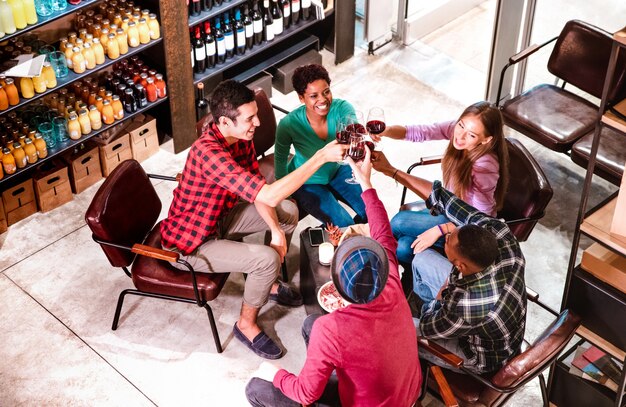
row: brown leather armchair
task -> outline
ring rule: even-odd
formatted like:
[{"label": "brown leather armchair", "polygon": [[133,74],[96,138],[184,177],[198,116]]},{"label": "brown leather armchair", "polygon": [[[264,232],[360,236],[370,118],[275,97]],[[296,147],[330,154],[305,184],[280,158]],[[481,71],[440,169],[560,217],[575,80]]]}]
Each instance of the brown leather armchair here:
[{"label": "brown leather armchair", "polygon": [[[112,266],[121,267],[132,280],[135,289],[126,289],[120,293],[111,330],[116,330],[125,296],[128,294],[195,304],[206,309],[218,354],[223,351],[212,310],[209,303],[218,296],[228,277],[228,273],[196,273],[188,263],[179,258],[179,254],[162,248],[161,243],[160,223],[156,223],[161,210],[161,202],[148,176],[136,160],[128,160],[121,163],[106,179],[95,195],[85,215],[85,219],[93,234],[93,239],[100,244]],[[182,271],[172,266],[170,262],[181,264],[188,271]]]},{"label": "brown leather armchair", "polygon": [[[457,373],[447,369],[442,369],[437,366],[427,366],[423,384],[441,395],[447,406],[486,407],[503,405],[509,397],[527,383],[535,378],[539,377],[544,406],[548,407],[547,391],[543,372],[554,364],[559,355],[572,338],[581,322],[579,317],[567,309],[559,314],[544,304],[540,302],[538,294],[527,288],[528,299],[555,315],[556,319],[522,352],[505,363],[501,369],[491,374],[477,375],[463,366],[463,360],[432,341],[422,338],[418,339],[418,346],[460,370],[464,373]],[[429,377],[431,372],[435,378]],[[422,398],[425,393],[423,389]]]},{"label": "brown leather armchair", "polygon": [[[567,153],[576,141],[592,131],[598,118],[598,106],[588,100],[565,88],[565,84],[570,84],[596,98],[601,97],[611,51],[612,35],[602,29],[578,20],[573,20],[566,23],[560,35],[540,45],[533,45],[511,57],[501,73],[496,104],[500,104],[504,77],[508,68],[526,59],[539,50],[556,40],[547,65],[548,71],[564,82],[562,87],[551,84],[541,84],[501,103],[501,111],[506,125],[555,151]],[[621,100],[626,96],[626,55],[621,54],[616,67],[615,80],[608,96],[609,103]]]},{"label": "brown leather armchair", "polygon": [[[544,215],[544,211],[552,197],[553,191],[545,174],[534,158],[519,140],[511,138],[506,138],[509,155],[509,186],[502,209],[498,212],[497,216],[504,219],[513,233],[520,242],[526,241],[537,223]],[[407,189],[404,186],[400,204],[400,210],[420,210],[425,208],[424,201],[419,201],[405,204]],[[415,163],[408,168],[407,173],[419,166],[440,163],[442,157],[426,157]]]}]

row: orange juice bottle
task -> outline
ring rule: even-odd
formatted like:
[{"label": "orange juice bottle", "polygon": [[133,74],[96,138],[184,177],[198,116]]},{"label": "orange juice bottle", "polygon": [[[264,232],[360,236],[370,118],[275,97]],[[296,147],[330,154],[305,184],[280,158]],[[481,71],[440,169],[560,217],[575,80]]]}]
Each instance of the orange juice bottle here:
[{"label": "orange juice bottle", "polygon": [[30,138],[26,138],[24,147],[23,147],[28,163],[31,164],[35,163],[38,159],[37,149]]},{"label": "orange juice bottle", "polygon": [[85,60],[86,69],[94,69],[96,66],[96,60],[94,51],[89,43],[85,43],[82,52],[83,56]]},{"label": "orange juice bottle", "polygon": [[150,42],[150,29],[148,26],[147,21],[145,18],[141,18],[140,17],[138,27],[137,25],[139,35],[139,39],[141,44],[146,44]]},{"label": "orange juice bottle", "polygon": [[49,89],[53,88],[57,86],[57,82],[54,70],[51,65],[50,62],[47,61],[43,63],[42,75],[44,78],[46,87]]},{"label": "orange juice bottle", "polygon": [[43,158],[47,157],[48,153],[47,152],[47,147],[45,141],[40,133],[36,133],[35,138],[34,144],[37,151],[39,158]]},{"label": "orange juice bottle", "polygon": [[102,122],[101,115],[96,106],[92,104],[89,108],[89,112],[88,114],[92,130],[99,130],[102,126]]},{"label": "orange juice bottle", "polygon": [[14,141],[13,146],[12,154],[15,160],[15,163],[18,169],[23,168],[27,165],[27,158],[23,148],[22,147],[19,142],[15,142]]},{"label": "orange juice bottle", "polygon": [[[27,98],[26,99],[34,97],[35,93],[34,85],[32,79],[27,77],[22,77],[20,80],[20,90],[23,98]],[[8,85],[8,81],[7,79],[7,83]]]},{"label": "orange juice bottle", "polygon": [[139,46],[140,44],[139,32],[136,23],[132,20],[129,24],[127,35],[128,35],[128,45],[133,48]]},{"label": "orange juice bottle", "polygon": [[117,120],[120,120],[124,118],[124,109],[120,99],[118,95],[112,95],[111,105],[113,109],[114,118]]},{"label": "orange juice bottle", "polygon": [[8,109],[9,105],[8,98],[6,92],[2,86],[0,84],[0,111]]},{"label": "orange juice bottle", "polygon": [[35,92],[38,93],[42,93],[46,91],[47,89],[46,82],[42,72],[41,74],[32,78],[32,84]]},{"label": "orange juice bottle", "polygon": [[73,140],[77,140],[80,139],[81,135],[81,126],[78,120],[78,115],[74,112],[72,112],[69,116],[67,125],[69,137]]},{"label": "orange juice bottle", "polygon": [[96,100],[95,105],[98,111],[101,113],[103,108],[103,98],[100,96],[96,96]]},{"label": "orange juice bottle", "polygon": [[3,152],[2,161],[2,165],[5,173],[8,174],[12,174],[16,172],[17,168],[15,159],[10,149],[6,147],[5,147],[2,152]]},{"label": "orange juice bottle", "polygon": [[107,48],[107,56],[111,59],[117,59],[120,55],[119,45],[115,33],[110,33],[108,36],[108,40],[106,50]]},{"label": "orange juice bottle", "polygon": [[156,14],[150,12],[149,17],[148,24],[150,31],[150,38],[153,40],[160,38],[160,27]]},{"label": "orange juice bottle", "polygon": [[104,63],[105,61],[105,53],[104,48],[99,38],[94,38],[92,42],[92,47],[94,52],[96,64],[99,65]]},{"label": "orange juice bottle", "polygon": [[86,62],[84,57],[81,51],[81,48],[77,47],[73,47],[73,53],[71,58],[74,72],[78,74],[84,73],[86,70]]},{"label": "orange juice bottle", "polygon": [[15,81],[11,78],[6,78],[5,82],[5,86],[4,88],[7,95],[8,101],[11,106],[15,105],[19,103],[19,97],[17,89],[17,87],[14,82]]},{"label": "orange juice bottle", "polygon": [[92,131],[91,127],[91,123],[89,117],[87,109],[82,108],[79,112],[79,116],[78,119],[82,135],[83,134],[84,135],[88,134]]},{"label": "orange juice bottle", "polygon": [[126,33],[123,29],[120,28],[116,30],[116,38],[118,43],[119,53],[123,55],[127,53],[128,51],[128,37]]},{"label": "orange juice bottle", "polygon": [[108,100],[104,100],[101,115],[102,113],[102,121],[106,124],[112,124],[115,120],[114,116],[114,112],[110,102]]}]

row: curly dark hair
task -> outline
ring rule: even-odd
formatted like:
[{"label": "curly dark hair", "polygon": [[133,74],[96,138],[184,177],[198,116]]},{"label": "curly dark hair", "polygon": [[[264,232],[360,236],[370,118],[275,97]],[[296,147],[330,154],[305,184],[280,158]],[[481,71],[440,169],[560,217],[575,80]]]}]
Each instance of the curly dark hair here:
[{"label": "curly dark hair", "polygon": [[212,94],[209,103],[210,108],[213,119],[216,123],[222,115],[229,118],[235,123],[238,115],[237,108],[244,104],[249,103],[255,100],[255,96],[254,92],[246,86],[239,82],[234,80],[226,80],[217,85]]},{"label": "curly dark hair", "polygon": [[458,244],[457,248],[461,255],[483,269],[491,265],[496,259],[499,253],[496,237],[493,233],[479,226],[470,224],[462,226],[458,230]]},{"label": "curly dark hair", "polygon": [[298,95],[303,96],[308,85],[313,82],[320,79],[325,80],[330,86],[331,80],[327,70],[323,66],[316,64],[310,64],[296,68],[292,77],[292,84],[294,89]]}]

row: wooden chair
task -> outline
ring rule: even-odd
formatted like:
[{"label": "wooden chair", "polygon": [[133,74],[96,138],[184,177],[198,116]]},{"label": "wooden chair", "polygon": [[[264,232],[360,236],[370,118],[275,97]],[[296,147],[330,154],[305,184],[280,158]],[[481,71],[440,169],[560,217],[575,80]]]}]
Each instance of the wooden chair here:
[{"label": "wooden chair", "polygon": [[[568,310],[558,313],[539,301],[538,294],[527,288],[527,298],[531,301],[536,303],[557,317],[524,351],[506,362],[500,370],[491,374],[478,375],[463,366],[463,360],[432,341],[422,338],[418,339],[419,346],[449,364],[464,372],[458,373],[432,365],[426,366],[426,373],[423,384],[436,393],[440,394],[446,406],[486,407],[499,406],[503,405],[509,398],[513,394],[528,382],[539,377],[544,407],[548,407],[547,390],[543,372],[553,366],[562,351],[572,338],[581,322],[580,318]],[[422,398],[425,392],[425,388],[422,392]]]},{"label": "wooden chair", "polygon": [[[127,294],[194,304],[206,309],[217,351],[221,354],[222,348],[212,310],[209,303],[218,296],[228,277],[228,273],[196,273],[190,264],[180,258],[178,253],[163,249],[161,243],[160,222],[156,223],[161,210],[161,202],[148,176],[136,160],[128,160],[121,163],[106,179],[95,195],[85,215],[85,219],[93,234],[93,239],[100,244],[112,266],[122,268],[127,276],[131,278],[135,289],[126,289],[120,293],[111,330],[116,331],[124,299]],[[170,262],[178,263],[188,270],[182,271],[172,266]]]},{"label": "wooden chair", "polygon": [[[593,130],[598,119],[598,106],[585,98],[565,88],[566,83],[596,98],[601,97],[611,51],[612,35],[604,30],[582,21],[573,20],[566,23],[559,36],[539,45],[533,45],[511,57],[501,73],[496,104],[501,104],[501,94],[505,74],[508,68],[526,59],[544,47],[555,42],[546,68],[559,80],[563,81],[563,85],[541,84],[530,89],[503,102],[500,107],[506,125],[552,150],[567,153],[574,143]],[[616,69],[615,80],[608,97],[610,104],[623,99],[626,94],[626,55],[620,55]]]}]

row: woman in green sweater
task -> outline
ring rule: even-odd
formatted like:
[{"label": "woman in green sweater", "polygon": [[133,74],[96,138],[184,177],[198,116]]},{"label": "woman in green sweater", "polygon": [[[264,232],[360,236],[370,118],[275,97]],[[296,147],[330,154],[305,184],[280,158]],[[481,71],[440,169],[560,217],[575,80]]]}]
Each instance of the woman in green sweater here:
[{"label": "woman in green sweater", "polygon": [[[293,171],[314,155],[317,151],[336,139],[336,125],[345,117],[356,117],[354,107],[346,101],[339,99],[333,100],[328,72],[324,67],[314,64],[298,67],[292,78],[292,83],[302,105],[283,118],[278,125],[275,146],[275,172],[278,180]],[[292,195],[302,209],[324,223],[331,223],[340,227],[367,222],[365,206],[361,198],[361,186],[345,183],[346,179],[351,177],[351,170],[349,166],[336,163],[326,163]],[[352,217],[339,201],[345,202],[357,215]],[[289,161],[290,146],[294,146],[295,154]]]}]

